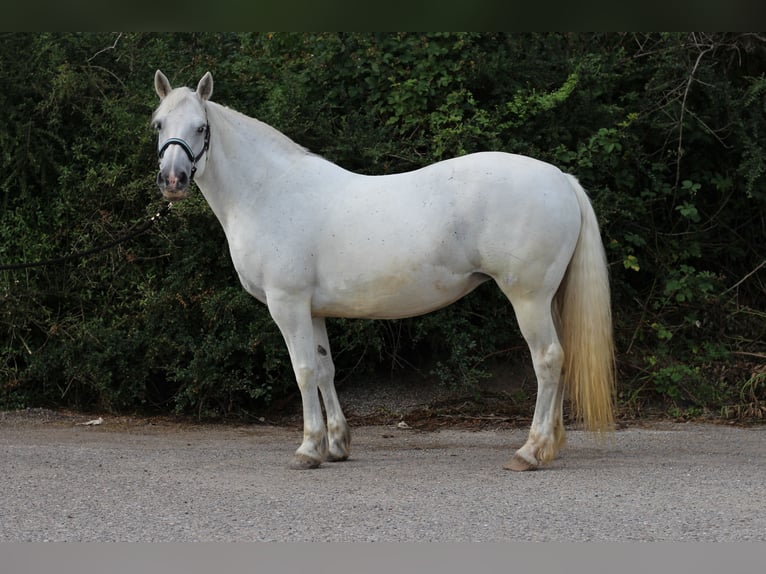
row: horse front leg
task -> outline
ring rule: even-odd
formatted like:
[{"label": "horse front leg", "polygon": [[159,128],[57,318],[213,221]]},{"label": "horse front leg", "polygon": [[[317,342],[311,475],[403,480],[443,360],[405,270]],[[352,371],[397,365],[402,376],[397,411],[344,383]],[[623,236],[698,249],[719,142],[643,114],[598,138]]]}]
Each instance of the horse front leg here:
[{"label": "horse front leg", "polygon": [[327,459],[328,451],[327,435],[319,399],[318,382],[320,368],[317,359],[317,347],[308,298],[299,298],[278,294],[268,293],[267,300],[269,310],[285,340],[298,386],[301,394],[303,411],[303,441],[293,457],[291,468],[302,469],[316,468]]},{"label": "horse front leg", "polygon": [[328,461],[335,462],[347,460],[350,454],[351,437],[349,427],[341,408],[334,385],[335,368],[333,362],[324,318],[313,318],[314,334],[317,354],[318,376],[317,382],[325,406],[329,444],[329,450]]}]

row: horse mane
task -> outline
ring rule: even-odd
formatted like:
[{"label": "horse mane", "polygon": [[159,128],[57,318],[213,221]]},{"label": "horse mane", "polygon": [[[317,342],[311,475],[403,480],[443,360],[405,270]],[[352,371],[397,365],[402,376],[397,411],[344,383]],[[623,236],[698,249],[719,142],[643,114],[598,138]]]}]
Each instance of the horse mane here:
[{"label": "horse mane", "polygon": [[245,114],[227,106],[222,105],[212,101],[207,101],[206,105],[208,113],[208,119],[213,118],[212,125],[216,125],[219,119],[226,123],[243,125],[257,132],[259,138],[265,138],[273,144],[280,148],[286,153],[298,153],[304,155],[316,155],[305,147],[300,145],[284,134],[266,123]]}]

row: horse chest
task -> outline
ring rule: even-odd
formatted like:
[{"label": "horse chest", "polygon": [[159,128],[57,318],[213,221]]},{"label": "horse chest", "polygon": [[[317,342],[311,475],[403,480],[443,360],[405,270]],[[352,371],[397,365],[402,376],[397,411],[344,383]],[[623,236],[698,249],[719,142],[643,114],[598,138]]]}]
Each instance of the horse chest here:
[{"label": "horse chest", "polygon": [[310,288],[315,274],[314,267],[315,254],[309,249],[298,249],[295,245],[295,237],[290,238],[287,234],[281,239],[270,240],[267,235],[260,237],[253,237],[245,241],[230,240],[229,244],[232,261],[245,290],[262,302],[266,302],[266,291],[272,289],[305,290]]}]

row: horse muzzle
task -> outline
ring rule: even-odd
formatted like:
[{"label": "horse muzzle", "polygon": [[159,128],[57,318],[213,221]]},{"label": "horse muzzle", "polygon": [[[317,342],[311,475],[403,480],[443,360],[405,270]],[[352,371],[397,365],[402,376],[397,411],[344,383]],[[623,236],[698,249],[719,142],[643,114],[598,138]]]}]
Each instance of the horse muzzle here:
[{"label": "horse muzzle", "polygon": [[177,201],[185,198],[189,195],[190,187],[190,179],[184,170],[179,173],[172,172],[166,173],[160,170],[157,176],[157,183],[164,198],[171,201]]}]

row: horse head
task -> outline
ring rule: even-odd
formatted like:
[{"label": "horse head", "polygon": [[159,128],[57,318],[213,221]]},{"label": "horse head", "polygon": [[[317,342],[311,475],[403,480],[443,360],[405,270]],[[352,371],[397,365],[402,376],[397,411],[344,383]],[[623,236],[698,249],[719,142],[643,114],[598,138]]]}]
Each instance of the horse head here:
[{"label": "horse head", "polygon": [[204,158],[209,146],[210,131],[205,106],[213,91],[213,77],[208,71],[200,80],[195,92],[186,87],[173,89],[167,78],[159,69],[155,74],[155,90],[160,99],[160,104],[153,115],[152,124],[158,135],[159,172],[157,176],[157,183],[164,197],[170,200],[179,200],[188,196],[189,186],[195,175],[204,169]]}]

